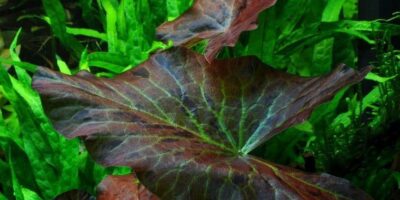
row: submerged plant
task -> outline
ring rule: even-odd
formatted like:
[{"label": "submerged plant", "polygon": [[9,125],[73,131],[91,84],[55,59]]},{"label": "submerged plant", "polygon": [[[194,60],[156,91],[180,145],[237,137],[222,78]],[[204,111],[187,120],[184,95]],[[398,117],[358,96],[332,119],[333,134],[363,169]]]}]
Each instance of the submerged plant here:
[{"label": "submerged plant", "polygon": [[203,56],[184,48],[174,48],[154,55],[147,61],[134,69],[112,79],[97,78],[84,71],[75,76],[63,75],[45,68],[40,68],[34,77],[33,87],[39,91],[45,104],[45,108],[56,129],[69,138],[79,137],[83,138],[89,151],[95,160],[106,166],[129,166],[133,168],[144,185],[161,198],[170,199],[178,198],[187,199],[276,199],[284,198],[295,199],[344,199],[348,198],[369,199],[364,193],[351,187],[348,181],[325,174],[308,174],[286,167],[267,162],[247,154],[261,143],[287,128],[306,119],[314,107],[332,96],[334,92],[349,84],[360,81],[370,70],[366,69],[359,73],[347,67],[340,67],[329,75],[315,78],[301,78],[272,70],[254,58],[250,57],[215,61],[209,65]]},{"label": "submerged plant", "polygon": [[[165,39],[173,39],[177,45],[192,43],[203,38],[211,39],[205,57],[183,47],[174,48],[156,54],[139,66],[112,79],[97,78],[86,72],[81,72],[76,76],[63,75],[45,68],[39,68],[34,77],[33,86],[41,94],[47,113],[57,130],[69,138],[82,137],[93,158],[105,166],[129,166],[133,168],[143,184],[161,198],[170,199],[178,198],[185,199],[342,199],[350,198],[369,199],[364,193],[350,186],[348,181],[325,174],[308,174],[286,167],[271,163],[247,154],[267,140],[287,128],[306,119],[310,114],[313,108],[331,97],[337,91],[346,85],[355,83],[363,79],[369,69],[365,69],[359,73],[349,68],[342,66],[327,76],[311,78],[302,78],[272,70],[253,57],[212,61],[216,53],[223,45],[233,45],[241,32],[255,27],[254,22],[256,15],[262,10],[272,5],[274,1],[224,1],[218,1],[214,8],[206,1],[197,1],[193,8],[176,20],[160,26],[158,34]],[[221,11],[227,11],[226,15],[211,15]]]},{"label": "submerged plant", "polygon": [[[42,0],[44,16],[23,16],[21,20],[38,20],[37,25],[42,28],[22,28],[21,60],[17,46],[18,33],[10,48],[11,58],[0,59],[6,67],[0,69],[0,103],[7,102],[0,112],[0,198],[37,199],[88,198],[95,193],[97,184],[97,199],[331,199],[371,199],[365,193],[351,186],[347,180],[335,176],[346,177],[378,200],[390,195],[377,195],[374,190],[382,181],[380,173],[376,176],[374,170],[382,168],[383,164],[375,165],[384,153],[371,154],[350,142],[366,136],[361,132],[367,128],[360,122],[353,127],[363,127],[358,131],[351,127],[339,130],[335,118],[347,118],[370,109],[367,99],[381,90],[376,87],[365,97],[360,93],[345,104],[344,98],[355,94],[352,89],[341,90],[330,103],[320,107],[309,121],[277,136],[284,130],[307,119],[313,109],[330,98],[342,88],[361,81],[370,69],[366,68],[359,72],[343,65],[329,74],[333,66],[343,62],[353,66],[357,63],[354,41],[358,38],[370,44],[376,43],[370,36],[388,31],[398,34],[400,29],[397,25],[372,21],[355,21],[353,17],[341,17],[341,12],[346,16],[357,8],[347,8],[345,4],[357,5],[357,1],[334,1],[283,0],[266,12],[261,11],[275,4],[275,0],[120,0],[81,0],[77,3],[54,0]],[[332,138],[319,146],[329,158],[335,169],[342,164],[350,175],[338,173],[328,166],[321,167],[321,157],[315,152],[316,165],[304,160],[301,154],[310,152],[312,158],[314,143],[319,140],[321,130]],[[44,34],[53,39],[39,49],[47,62],[39,64],[36,54],[31,53],[25,41],[27,34],[43,29],[52,29]],[[339,142],[344,150],[343,140],[352,146],[351,152],[363,152],[363,165],[357,155],[333,152],[329,147]],[[372,169],[353,176],[346,158]],[[32,86],[40,93],[48,120],[38,96],[31,88],[31,77],[24,69],[36,71]],[[397,79],[393,70],[380,74],[394,86]],[[386,101],[381,96],[387,110],[393,110],[397,97],[393,95]],[[50,120],[58,132],[69,138],[81,138],[89,152],[76,140],[69,141],[53,130]],[[306,173],[288,166],[315,172],[315,168],[336,175]],[[291,75],[272,69],[263,63],[286,70],[304,77]],[[329,128],[355,139],[336,138]],[[239,36],[242,32],[257,28],[256,19],[260,13],[259,29]],[[349,114],[338,115],[342,110],[342,103],[349,106]],[[130,166],[105,168],[93,164],[91,157],[104,166]],[[390,89],[382,86],[383,94],[398,94]],[[383,113],[379,123],[386,124],[387,114]],[[24,62],[31,62],[49,67],[44,69]],[[223,47],[220,58],[229,58],[221,60],[214,58]],[[169,44],[155,41],[154,34]],[[204,56],[191,50],[192,46],[197,51],[205,50]],[[130,173],[133,168],[135,175],[115,176]],[[61,73],[49,70],[58,66]],[[265,156],[257,152],[265,147]],[[111,175],[98,185],[106,174]],[[394,181],[384,185],[396,186]],[[172,20],[159,26],[165,19]],[[263,160],[272,160],[285,166]],[[36,59],[26,58],[27,53]],[[369,73],[370,80],[375,74]]]}]

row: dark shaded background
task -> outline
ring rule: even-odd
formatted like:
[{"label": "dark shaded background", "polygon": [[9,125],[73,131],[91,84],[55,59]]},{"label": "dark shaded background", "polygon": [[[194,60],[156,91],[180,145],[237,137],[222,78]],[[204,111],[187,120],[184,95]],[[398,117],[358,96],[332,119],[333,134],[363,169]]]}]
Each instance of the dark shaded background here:
[{"label": "dark shaded background", "polygon": [[[359,19],[362,20],[387,19],[390,18],[393,13],[400,10],[400,0],[360,0],[359,3]],[[360,43],[358,48],[359,52],[359,67],[367,66],[373,59],[374,61],[375,56],[372,49],[368,45],[364,43]],[[393,40],[393,44],[396,48],[396,49],[400,48],[400,38],[396,36]],[[395,23],[400,24],[400,20],[396,20]]]}]

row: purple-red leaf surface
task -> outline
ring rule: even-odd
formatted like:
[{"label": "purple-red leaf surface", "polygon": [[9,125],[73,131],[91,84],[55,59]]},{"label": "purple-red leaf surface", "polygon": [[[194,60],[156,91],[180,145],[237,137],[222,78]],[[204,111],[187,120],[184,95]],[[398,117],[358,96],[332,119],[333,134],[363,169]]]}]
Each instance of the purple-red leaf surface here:
[{"label": "purple-red leaf surface", "polygon": [[314,107],[328,99],[342,87],[360,81],[368,71],[357,72],[343,65],[330,74],[322,77],[302,78],[272,70],[253,57],[223,60],[217,60],[210,65],[204,57],[187,49],[177,48],[153,55],[150,59],[136,68],[112,79],[97,78],[87,73],[81,73],[76,76],[63,75],[45,68],[40,68],[34,77],[33,87],[37,89],[41,95],[48,115],[59,132],[70,138],[79,137],[83,138],[91,155],[99,162],[107,166],[123,165],[132,167],[144,185],[162,199],[354,199],[369,199],[363,192],[351,187],[348,181],[327,175],[308,174],[271,163],[247,155],[247,153],[268,139],[285,129],[306,119]]},{"label": "purple-red leaf surface", "polygon": [[243,31],[253,30],[257,27],[256,22],[259,13],[275,4],[276,0],[197,0],[191,8],[176,20],[162,24],[157,30],[158,37],[163,40],[173,40],[175,46],[190,45],[204,39],[210,39],[205,54],[207,60],[212,61],[220,49],[224,46],[233,46],[236,42]]},{"label": "purple-red leaf surface", "polygon": [[159,198],[153,194],[144,186],[139,182],[135,175],[131,175],[117,176],[109,176],[102,181],[99,185],[97,189],[98,194],[96,199],[99,200],[159,200]]}]

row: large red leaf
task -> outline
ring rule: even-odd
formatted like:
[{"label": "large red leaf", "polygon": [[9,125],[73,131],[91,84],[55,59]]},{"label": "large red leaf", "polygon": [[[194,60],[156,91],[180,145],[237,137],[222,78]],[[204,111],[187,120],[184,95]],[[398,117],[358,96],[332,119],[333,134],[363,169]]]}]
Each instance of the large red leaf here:
[{"label": "large red leaf", "polygon": [[327,175],[307,174],[261,160],[247,155],[247,153],[269,138],[292,125],[306,119],[315,106],[330,98],[335,92],[346,85],[360,81],[367,73],[368,68],[360,73],[342,66],[330,74],[322,77],[303,78],[290,75],[270,69],[255,58],[251,57],[216,61],[210,65],[202,56],[185,49],[171,49],[171,50],[153,55],[149,60],[136,68],[112,79],[97,78],[87,73],[82,73],[77,76],[66,76],[41,67],[35,75],[33,86],[40,92],[48,115],[53,122],[56,129],[68,137],[80,137],[84,139],[89,151],[97,161],[107,166],[126,165],[134,168],[143,184],[160,197],[167,199],[341,199],[349,198],[368,199],[363,193],[351,187],[347,181]]},{"label": "large red leaf", "polygon": [[163,40],[173,40],[175,46],[190,45],[202,39],[209,39],[208,47],[207,47],[205,55],[208,61],[212,61],[220,49],[224,46],[234,46],[241,32],[254,29],[257,27],[256,22],[259,13],[275,4],[276,0],[197,0],[191,9],[190,9],[177,19],[171,22],[167,22],[158,27],[157,32],[158,37]]}]

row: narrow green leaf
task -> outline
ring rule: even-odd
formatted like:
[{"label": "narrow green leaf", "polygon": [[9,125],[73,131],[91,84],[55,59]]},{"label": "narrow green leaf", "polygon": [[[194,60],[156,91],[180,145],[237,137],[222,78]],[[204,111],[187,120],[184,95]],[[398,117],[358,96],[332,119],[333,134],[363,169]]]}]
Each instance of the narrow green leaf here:
[{"label": "narrow green leaf", "polygon": [[324,22],[334,22],[339,20],[340,13],[342,9],[343,5],[346,0],[328,0],[328,2],[323,12],[321,21]]},{"label": "narrow green leaf", "polygon": [[284,37],[278,41],[279,45],[279,49],[277,49],[277,53],[282,54],[289,55],[305,46],[315,44],[327,38],[336,36],[340,34],[344,34],[355,37],[361,39],[370,44],[374,44],[376,42],[368,37],[372,36],[372,35],[377,33],[381,33],[389,30],[394,35],[400,35],[400,26],[391,24],[375,22],[365,21],[359,21],[343,20],[336,22],[327,22],[315,23],[307,26],[303,28],[297,30],[291,34]]},{"label": "narrow green leaf", "polygon": [[256,30],[249,32],[249,40],[246,44],[246,49],[244,54],[240,56],[249,55],[255,55],[265,63],[278,67],[284,67],[286,62],[290,60],[286,57],[276,55],[274,51],[277,47],[277,38],[279,38],[283,35],[286,35],[293,32],[293,31],[300,23],[305,16],[309,2],[308,0],[290,0],[286,1],[277,1],[277,4],[269,9],[261,13],[257,24],[258,28]]},{"label": "narrow green leaf", "polygon": [[117,10],[110,0],[100,0],[101,4],[101,5],[104,9],[106,13],[106,29],[108,45],[108,51],[113,53],[118,52],[118,32],[116,24],[117,24]]},{"label": "narrow green leaf", "polygon": [[[74,161],[78,152],[75,155],[73,150],[78,151],[79,149],[76,142],[67,141],[61,137],[53,130],[48,122],[46,117],[43,112],[39,96],[32,90],[31,86],[24,83],[7,74],[5,70],[1,67],[0,74],[0,82],[3,88],[7,91],[6,96],[15,110],[19,121],[24,121],[20,124],[21,138],[21,142],[15,142],[20,144],[21,149],[23,149],[27,156],[18,155],[18,161],[20,164],[14,166],[24,168],[25,179],[20,180],[26,182],[31,186],[41,192],[44,198],[51,199],[61,191],[67,189],[72,189],[69,187],[77,187],[78,183],[78,172]],[[32,169],[32,178],[28,172],[28,169]],[[34,181],[34,184],[26,181],[28,180]],[[21,159],[25,159],[21,165]],[[17,172],[22,171],[20,168]]]},{"label": "narrow green leaf", "polygon": [[[66,33],[73,35],[83,36],[95,38],[105,41],[107,41],[107,35],[104,33],[100,33],[99,31],[92,29],[85,28],[81,28],[71,27],[65,26],[66,30]],[[26,18],[37,18],[43,20],[50,25],[51,25],[51,22],[50,17],[46,16],[28,15],[23,17]]]},{"label": "narrow green leaf", "polygon": [[[334,38],[328,38],[323,40],[314,46],[313,60],[314,70],[313,75],[324,74],[328,73],[331,69],[333,60],[333,47],[335,40]],[[340,13],[344,4],[345,0],[329,0],[323,12],[321,22],[335,22],[339,20]]]},{"label": "narrow green leaf", "polygon": [[[335,128],[348,127],[352,122],[352,116],[357,115],[358,115],[362,112],[368,107],[372,107],[374,103],[378,102],[380,99],[381,94],[379,88],[380,87],[376,87],[371,91],[363,98],[362,102],[357,102],[357,105],[354,106],[356,110],[349,109],[349,111],[340,114],[334,119],[330,125],[331,127]],[[361,110],[360,108],[360,103],[362,106]]]},{"label": "narrow green leaf", "polygon": [[118,38],[120,38],[124,40],[127,40],[128,35],[129,31],[127,27],[128,24],[126,20],[126,15],[133,15],[137,13],[124,13],[128,10],[126,9],[131,9],[132,12],[133,8],[126,8],[129,6],[133,7],[132,2],[132,1],[121,0],[120,4],[119,5],[116,9],[116,16],[117,14],[116,21],[116,27],[118,30]]},{"label": "narrow green leaf", "polygon": [[66,30],[66,32],[72,35],[74,35],[85,36],[99,39],[103,41],[107,42],[108,40],[107,34],[101,33],[96,30],[83,28],[79,28],[67,27]]},{"label": "narrow green leaf", "polygon": [[19,57],[18,52],[16,50],[18,44],[18,40],[20,36],[22,29],[21,27],[17,32],[11,43],[10,48],[10,55],[13,61],[21,61]]},{"label": "narrow green leaf", "polygon": [[65,74],[72,75],[71,71],[66,63],[57,55],[56,54],[57,66],[58,66],[60,71]]},{"label": "narrow green leaf", "polygon": [[166,5],[168,14],[167,19],[168,21],[172,21],[176,19],[178,17],[185,11],[186,11],[193,2],[193,0],[166,0]]},{"label": "narrow green leaf", "polygon": [[6,91],[2,93],[10,102],[15,101],[17,97],[14,92],[12,88],[11,80],[6,70],[0,60],[0,83],[2,91]]},{"label": "narrow green leaf", "polygon": [[67,32],[66,21],[66,17],[64,9],[60,1],[61,0],[42,0],[42,2],[43,6],[48,18],[50,21],[50,25],[54,34],[60,41],[63,46],[71,50],[72,54],[76,57],[74,58],[79,58],[84,48],[79,42],[78,40],[77,40],[69,34]]},{"label": "narrow green leaf", "polygon": [[[20,28],[14,38],[10,46],[10,53],[12,60],[16,62],[20,62],[21,61],[17,52],[16,51],[18,40],[20,36],[22,29]],[[18,77],[24,84],[29,85],[31,84],[31,78],[29,74],[24,70],[23,69],[18,67],[18,64],[15,68],[16,73]]]},{"label": "narrow green leaf", "polygon": [[397,183],[399,189],[400,187],[400,172],[395,172],[394,171],[393,176],[395,179]]},{"label": "narrow green leaf", "polygon": [[[346,87],[340,91],[334,96],[332,100],[324,104],[317,108],[316,109],[310,119],[311,123],[314,124],[318,124],[322,123],[329,124],[331,123],[331,121],[327,121],[333,119],[337,113],[336,112],[337,109],[341,101],[345,96],[346,92],[348,91],[349,87]],[[325,117],[320,117],[320,116],[324,116]]]},{"label": "narrow green leaf", "polygon": [[22,192],[24,199],[29,200],[42,200],[42,199],[38,194],[31,190],[27,188],[22,188]]},{"label": "narrow green leaf", "polygon": [[15,171],[15,169],[13,161],[12,153],[12,149],[13,148],[9,147],[8,152],[8,162],[11,174],[12,180],[12,184],[15,198],[19,200],[23,200],[25,199],[23,194],[21,185],[19,184]]},{"label": "narrow green leaf", "polygon": [[127,56],[122,55],[117,53],[103,52],[93,52],[95,53],[88,54],[87,57],[87,65],[91,67],[95,67],[103,69],[105,69],[113,74],[119,74],[123,72],[128,68],[130,68],[130,62]]},{"label": "narrow green leaf", "polygon": [[396,75],[389,77],[383,77],[378,75],[378,74],[371,72],[369,73],[368,73],[366,77],[365,78],[365,79],[375,81],[379,83],[384,83],[397,77],[397,75]]},{"label": "narrow green leaf", "polygon": [[35,72],[37,68],[37,65],[32,64],[30,63],[17,61],[9,60],[1,58],[0,57],[0,62],[5,63],[3,64],[13,65],[17,67],[15,68],[21,68],[30,72]]},{"label": "narrow green leaf", "polygon": [[260,14],[260,19],[272,19],[270,20],[263,20],[258,23],[258,28],[250,33],[249,40],[246,51],[246,54],[251,55],[256,55],[261,58],[263,62],[270,64],[274,64],[275,57],[273,53],[276,44],[276,40],[272,39],[265,39],[268,38],[278,38],[276,30],[279,25],[279,21],[273,19],[278,19],[277,15],[278,11],[273,7],[269,12],[264,12]]},{"label": "narrow green leaf", "polygon": [[7,200],[7,199],[0,191],[0,200]]},{"label": "narrow green leaf", "polygon": [[356,17],[357,17],[358,13],[358,4],[359,0],[346,0],[343,5],[343,14],[345,19],[352,19]]},{"label": "narrow green leaf", "polygon": [[90,71],[89,64],[89,60],[87,50],[86,48],[82,53],[81,58],[79,62],[79,70],[83,70]]},{"label": "narrow green leaf", "polygon": [[98,27],[99,24],[100,26],[99,20],[98,11],[94,5],[93,4],[93,0],[79,0],[79,4],[81,8],[82,12],[82,17],[85,21],[91,28]]},{"label": "narrow green leaf", "polygon": [[295,126],[293,128],[297,129],[297,130],[309,133],[313,133],[314,131],[313,126],[309,121],[305,121],[305,122]]}]

